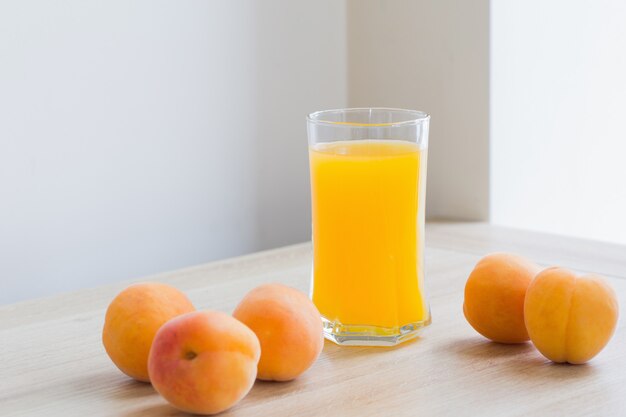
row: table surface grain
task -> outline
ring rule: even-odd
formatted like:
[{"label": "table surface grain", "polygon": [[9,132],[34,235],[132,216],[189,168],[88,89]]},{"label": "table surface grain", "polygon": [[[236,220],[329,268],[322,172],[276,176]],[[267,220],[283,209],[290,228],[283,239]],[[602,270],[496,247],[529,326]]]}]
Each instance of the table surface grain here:
[{"label": "table surface grain", "polygon": [[[393,348],[339,347],[327,341],[319,361],[297,380],[286,383],[257,382],[247,397],[222,416],[403,416],[541,416],[626,415],[626,333],[622,320],[611,343],[588,364],[579,366],[553,364],[542,357],[530,343],[513,346],[490,343],[475,333],[465,321],[461,309],[464,282],[476,261],[484,254],[495,251],[509,251],[528,256],[545,265],[560,265],[579,271],[591,271],[606,275],[617,292],[622,306],[626,305],[626,247],[622,246],[499,227],[478,223],[431,223],[427,226],[426,281],[434,322],[417,340]],[[147,384],[132,381],[118,371],[108,358],[101,344],[101,331],[106,307],[115,294],[130,282],[0,307],[0,416],[171,416],[184,415],[171,407]],[[263,282],[281,282],[308,292],[311,258],[311,244],[301,244],[153,276],[141,279],[168,283],[186,291],[198,308],[230,312],[245,293]]]}]

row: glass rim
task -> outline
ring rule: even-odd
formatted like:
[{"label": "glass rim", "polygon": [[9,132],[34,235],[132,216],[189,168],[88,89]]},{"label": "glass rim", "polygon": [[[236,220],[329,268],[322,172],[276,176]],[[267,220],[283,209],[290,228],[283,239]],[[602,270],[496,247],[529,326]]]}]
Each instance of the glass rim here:
[{"label": "glass rim", "polygon": [[[358,127],[362,127],[366,128],[371,127],[392,127],[417,125],[426,122],[430,119],[430,115],[427,113],[422,111],[398,108],[378,107],[358,107],[354,108],[346,108],[323,110],[313,112],[307,115],[307,122],[319,125],[325,125],[337,127],[346,127],[351,128]],[[414,116],[406,120],[396,122],[376,123],[342,122],[320,119],[320,117],[326,114],[342,112],[346,113],[350,112],[367,111],[393,111],[403,113]]]}]

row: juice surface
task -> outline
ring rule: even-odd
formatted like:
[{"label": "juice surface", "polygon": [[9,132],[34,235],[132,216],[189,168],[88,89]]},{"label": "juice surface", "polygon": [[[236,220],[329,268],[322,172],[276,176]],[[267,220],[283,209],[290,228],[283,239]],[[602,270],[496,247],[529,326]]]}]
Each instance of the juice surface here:
[{"label": "juice surface", "polygon": [[387,140],[354,140],[319,144],[309,149],[311,176],[314,257],[313,301],[326,319],[346,325],[362,325],[386,327],[397,327],[428,319],[428,309],[423,295],[422,282],[423,231],[420,226],[424,208],[419,206],[423,200],[422,186],[426,169],[425,153],[415,143]]}]

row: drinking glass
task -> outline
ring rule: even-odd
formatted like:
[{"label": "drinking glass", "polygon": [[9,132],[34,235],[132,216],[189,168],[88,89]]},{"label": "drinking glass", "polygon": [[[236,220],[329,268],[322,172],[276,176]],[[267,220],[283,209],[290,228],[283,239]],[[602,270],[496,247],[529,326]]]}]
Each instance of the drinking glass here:
[{"label": "drinking glass", "polygon": [[341,345],[394,345],[410,339],[431,322],[430,310],[424,290],[424,232],[427,147],[430,115],[419,111],[385,108],[355,108],[314,112],[307,117],[312,205],[313,264],[311,295],[322,316],[325,337]]}]

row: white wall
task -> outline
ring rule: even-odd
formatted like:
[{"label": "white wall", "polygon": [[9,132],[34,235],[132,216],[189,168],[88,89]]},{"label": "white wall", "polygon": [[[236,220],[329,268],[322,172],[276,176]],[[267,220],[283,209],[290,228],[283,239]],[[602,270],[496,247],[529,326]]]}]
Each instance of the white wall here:
[{"label": "white wall", "polygon": [[426,111],[432,115],[428,156],[427,214],[428,218],[445,218],[479,220],[487,220],[489,208],[489,5],[488,0],[471,1],[459,0],[350,0],[348,4],[349,104],[356,107],[382,106],[401,107]]},{"label": "white wall", "polygon": [[315,6],[287,1],[107,1],[10,1],[0,3],[0,290],[0,304],[148,274],[307,239],[310,235],[305,114],[316,109],[346,106],[345,3],[338,1],[317,1]]},{"label": "white wall", "polygon": [[493,0],[491,10],[491,214],[493,223],[622,243],[626,243],[626,126],[624,115],[626,107],[626,2],[606,0],[595,2],[556,0],[547,2],[538,0],[519,2]]},{"label": "white wall", "polygon": [[257,64],[256,92],[258,96],[254,111],[257,117],[254,125],[257,141],[257,153],[255,157],[259,164],[257,175],[258,211],[257,220],[259,237],[263,247],[275,247],[311,239],[309,167],[305,117],[309,113],[320,109],[339,108],[347,106],[347,74],[346,7],[345,2],[335,0],[310,2],[265,0],[256,2],[255,18],[257,23],[255,52]]},{"label": "white wall", "polygon": [[440,0],[329,0],[310,3],[284,1],[167,1],[18,0],[0,3],[0,304],[140,276],[309,239],[310,217],[305,114],[313,110],[351,106],[391,106],[425,110],[432,114],[428,177],[427,214],[431,218],[491,220],[498,224],[626,243],[626,164],[626,128],[621,114],[626,105],[626,6],[619,1],[581,2],[528,2]]}]

